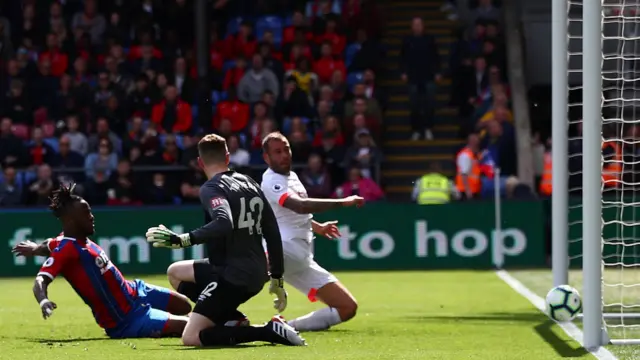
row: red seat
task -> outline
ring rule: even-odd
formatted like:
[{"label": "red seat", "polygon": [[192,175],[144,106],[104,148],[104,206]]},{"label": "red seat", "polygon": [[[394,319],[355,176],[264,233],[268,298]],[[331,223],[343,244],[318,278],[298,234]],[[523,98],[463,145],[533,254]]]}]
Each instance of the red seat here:
[{"label": "red seat", "polygon": [[30,130],[28,126],[27,125],[19,124],[14,124],[12,128],[13,132],[14,135],[19,138],[23,140],[28,140],[30,136]]}]

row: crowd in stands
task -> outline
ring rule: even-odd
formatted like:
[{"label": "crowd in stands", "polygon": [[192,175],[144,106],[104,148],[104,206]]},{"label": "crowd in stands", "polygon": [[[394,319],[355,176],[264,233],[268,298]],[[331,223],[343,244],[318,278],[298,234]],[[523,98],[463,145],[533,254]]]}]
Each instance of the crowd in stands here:
[{"label": "crowd in stands", "polygon": [[[196,145],[203,133],[214,132],[227,138],[233,168],[249,172],[262,165],[261,138],[277,129],[289,138],[297,170],[312,196],[323,197],[359,194],[373,201],[385,196],[376,182],[380,152],[377,147],[386,100],[375,83],[384,53],[379,41],[384,17],[373,0],[287,0],[271,1],[217,0],[209,2],[210,30],[208,91],[213,117],[198,122],[203,93],[197,74],[193,0],[78,0],[52,1],[18,0],[0,2],[0,206],[42,206],[59,182],[75,181],[86,198],[97,205],[198,203],[198,187],[204,180],[196,161]],[[253,171],[259,176],[263,169]]]},{"label": "crowd in stands", "polygon": [[[463,195],[474,197],[485,195],[492,196],[494,185],[492,170],[496,167],[500,168],[502,177],[501,188],[505,189],[505,178],[517,175],[517,157],[510,92],[507,80],[505,44],[503,34],[504,29],[501,23],[501,14],[498,4],[493,0],[479,0],[472,6],[469,17],[461,20],[467,25],[459,29],[458,38],[451,52],[450,69],[452,81],[452,91],[451,98],[457,109],[462,122],[462,135],[468,138],[468,147],[474,148],[480,163],[481,179],[481,190]],[[472,173],[471,161],[466,161],[465,155],[460,153],[457,160],[458,173]],[[455,15],[455,1],[448,1],[443,10],[450,11]]]}]

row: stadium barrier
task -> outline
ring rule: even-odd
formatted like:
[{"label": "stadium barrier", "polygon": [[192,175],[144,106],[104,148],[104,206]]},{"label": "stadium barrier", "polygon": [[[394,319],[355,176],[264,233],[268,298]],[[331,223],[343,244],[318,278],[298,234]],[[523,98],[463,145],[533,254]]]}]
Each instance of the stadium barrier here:
[{"label": "stadium barrier", "polygon": [[[544,213],[542,201],[526,202],[501,202],[501,228],[496,230],[492,202],[464,202],[433,206],[392,203],[372,203],[360,209],[346,208],[314,216],[319,221],[338,220],[342,237],[335,241],[319,239],[315,242],[316,257],[321,264],[331,270],[487,269],[498,267],[537,267],[546,265],[544,233]],[[169,264],[178,260],[203,258],[206,253],[202,246],[178,250],[156,249],[149,246],[144,237],[147,227],[163,224],[177,232],[183,232],[202,225],[203,213],[199,207],[184,206],[180,207],[131,207],[95,208],[96,232],[93,240],[102,246],[112,261],[128,274],[160,274],[165,272]],[[8,250],[19,242],[28,239],[40,242],[61,232],[59,223],[48,211],[38,210],[0,210],[0,237],[6,244],[0,254],[0,277],[15,276],[33,276],[45,259],[41,257],[32,259],[16,258]]]}]

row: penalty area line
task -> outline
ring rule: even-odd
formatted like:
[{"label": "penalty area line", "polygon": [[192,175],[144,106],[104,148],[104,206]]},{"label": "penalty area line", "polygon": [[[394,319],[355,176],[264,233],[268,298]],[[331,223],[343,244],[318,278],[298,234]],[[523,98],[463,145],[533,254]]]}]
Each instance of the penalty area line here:
[{"label": "penalty area line", "polygon": [[[537,309],[544,313],[545,313],[546,304],[544,299],[532,291],[519,281],[504,270],[496,271],[497,276],[513,289],[516,292],[533,304]],[[563,331],[577,342],[584,348],[583,333],[581,329],[570,321],[566,323],[556,323],[561,327]],[[604,347],[600,346],[596,351],[589,351],[594,357],[600,360],[617,360],[617,357]]]}]

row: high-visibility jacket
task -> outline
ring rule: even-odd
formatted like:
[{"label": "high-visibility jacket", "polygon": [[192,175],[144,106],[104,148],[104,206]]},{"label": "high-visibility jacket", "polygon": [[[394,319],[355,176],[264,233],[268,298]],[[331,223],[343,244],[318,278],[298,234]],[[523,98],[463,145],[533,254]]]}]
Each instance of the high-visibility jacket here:
[{"label": "high-visibility jacket", "polygon": [[544,164],[542,176],[541,181],[539,186],[539,190],[540,194],[547,196],[552,196],[552,156],[551,152],[546,152],[544,155],[543,165]]},{"label": "high-visibility jacket", "polygon": [[610,147],[614,150],[615,154],[613,159],[608,161],[603,165],[602,174],[602,179],[604,186],[609,187],[618,187],[620,184],[619,180],[621,179],[623,162],[622,164],[622,148],[618,142],[611,141],[603,143],[602,148]]},{"label": "high-visibility jacket", "polygon": [[448,178],[443,175],[436,173],[431,173],[423,176],[419,179],[420,184],[417,199],[418,204],[422,205],[431,204],[442,204],[450,202],[450,191]]},{"label": "high-visibility jacket", "polygon": [[[472,194],[476,194],[480,193],[481,189],[481,168],[477,157],[472,150],[466,147],[457,154],[457,158],[464,154],[468,155],[471,160],[472,158],[472,165],[470,173],[466,174],[469,186]],[[459,191],[464,194],[465,192],[465,186],[463,181],[463,177],[460,168],[457,168],[456,182],[456,186]]]}]

